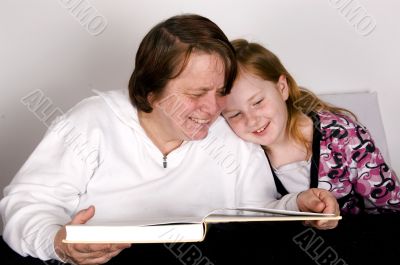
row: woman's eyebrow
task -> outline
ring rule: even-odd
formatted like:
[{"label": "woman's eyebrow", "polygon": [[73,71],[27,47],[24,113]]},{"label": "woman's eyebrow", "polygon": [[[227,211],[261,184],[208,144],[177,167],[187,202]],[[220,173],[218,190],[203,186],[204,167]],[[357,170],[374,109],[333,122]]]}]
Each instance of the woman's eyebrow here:
[{"label": "woman's eyebrow", "polygon": [[[211,87],[201,86],[203,87],[196,87],[188,88],[188,90],[195,91],[193,90],[200,91],[198,90],[206,92],[214,89]],[[217,93],[219,91],[224,91],[225,89],[224,85],[223,87],[218,88],[216,89]]]},{"label": "woman's eyebrow", "polygon": [[239,111],[240,110],[232,109],[226,109],[222,111],[222,114],[230,114],[230,113]]}]

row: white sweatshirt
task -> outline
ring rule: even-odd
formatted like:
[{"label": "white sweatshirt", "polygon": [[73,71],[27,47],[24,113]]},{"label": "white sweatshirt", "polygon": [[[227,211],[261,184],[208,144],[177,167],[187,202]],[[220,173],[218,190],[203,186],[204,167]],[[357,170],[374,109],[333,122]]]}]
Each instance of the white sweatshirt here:
[{"label": "white sweatshirt", "polygon": [[0,208],[4,224],[3,238],[15,251],[24,256],[28,255],[42,259],[58,259],[53,247],[54,236],[61,226],[69,222],[76,212],[91,205],[96,206],[96,214],[89,222],[103,221],[125,221],[140,218],[199,216],[218,208],[245,206],[277,208],[292,210],[298,210],[296,202],[296,194],[291,194],[277,201],[277,194],[271,173],[264,154],[259,146],[240,140],[221,117],[212,125],[206,138],[199,141],[187,141],[173,151],[164,160],[162,154],[147,136],[138,121],[137,111],[131,104],[126,90],[118,90],[104,93],[85,99],[52,124],[44,138],[8,186],[4,190],[4,197],[0,203]]}]

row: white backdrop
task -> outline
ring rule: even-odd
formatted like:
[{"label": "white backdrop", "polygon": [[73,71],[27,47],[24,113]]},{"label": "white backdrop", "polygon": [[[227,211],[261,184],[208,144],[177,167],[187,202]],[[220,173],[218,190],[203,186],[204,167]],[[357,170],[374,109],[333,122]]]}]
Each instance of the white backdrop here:
[{"label": "white backdrop", "polygon": [[[400,173],[400,138],[396,136],[400,129],[398,114],[395,107],[399,104],[400,92],[399,70],[400,66],[400,2],[395,0],[376,1],[372,0],[250,0],[243,1],[221,0],[91,0],[0,0],[0,190],[9,182],[40,140],[50,120],[56,115],[67,110],[81,99],[92,94],[90,89],[106,90],[126,87],[133,68],[134,55],[141,39],[150,28],[167,17],[184,12],[196,13],[209,17],[223,29],[230,39],[241,37],[260,42],[278,55],[300,84],[320,93],[377,91],[393,168]],[[36,95],[44,104],[36,111],[26,105],[26,99]]]}]

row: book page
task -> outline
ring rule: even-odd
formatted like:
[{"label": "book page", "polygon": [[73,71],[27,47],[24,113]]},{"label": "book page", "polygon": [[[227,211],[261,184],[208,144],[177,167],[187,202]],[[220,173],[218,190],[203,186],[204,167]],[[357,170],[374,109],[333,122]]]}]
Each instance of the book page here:
[{"label": "book page", "polygon": [[310,220],[340,220],[342,216],[336,216],[333,214],[328,214],[308,212],[303,212],[283,210],[262,208],[229,208],[225,209],[219,209],[212,211],[209,215],[205,217],[203,221],[207,223],[237,222],[267,221],[271,221]]},{"label": "book page", "polygon": [[[160,217],[121,221],[117,222],[114,220],[97,220],[93,223],[89,221],[86,225],[91,226],[148,226],[168,224],[190,224],[206,222],[226,222],[230,220],[235,221],[259,221],[266,220],[265,217],[274,217],[276,220],[312,220],[331,218],[336,219],[334,214],[328,214],[308,212],[293,211],[277,209],[241,207],[239,208],[231,208],[215,209],[205,216],[192,216]],[[277,217],[283,217],[279,219]]]},{"label": "book page", "polygon": [[190,217],[159,217],[142,219],[128,220],[121,221],[109,220],[97,220],[94,222],[89,222],[84,225],[91,226],[149,226],[153,225],[174,224],[183,224],[202,223],[204,216],[192,216]]},{"label": "book page", "polygon": [[269,213],[273,215],[278,215],[299,216],[335,216],[335,214],[328,214],[311,212],[307,212],[295,211],[278,209],[262,208],[257,208],[239,207],[232,210],[237,210],[240,212],[238,213],[246,214],[250,214],[251,212],[256,213],[262,213],[267,214]]}]

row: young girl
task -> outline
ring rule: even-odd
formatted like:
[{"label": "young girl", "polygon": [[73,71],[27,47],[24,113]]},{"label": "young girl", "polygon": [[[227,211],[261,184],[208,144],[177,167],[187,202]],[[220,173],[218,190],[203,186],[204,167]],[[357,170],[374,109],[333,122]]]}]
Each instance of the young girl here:
[{"label": "young girl", "polygon": [[320,100],[311,92],[298,86],[294,80],[275,55],[260,45],[242,40],[236,40],[232,42],[237,54],[239,72],[231,92],[227,99],[227,105],[223,115],[237,135],[245,140],[262,145],[269,160],[278,192],[282,195],[315,187],[323,188],[331,191],[338,200],[342,214],[379,213],[390,211],[400,211],[400,183],[393,170],[389,168],[366,128],[358,123],[353,113],[347,110],[332,106]]}]

